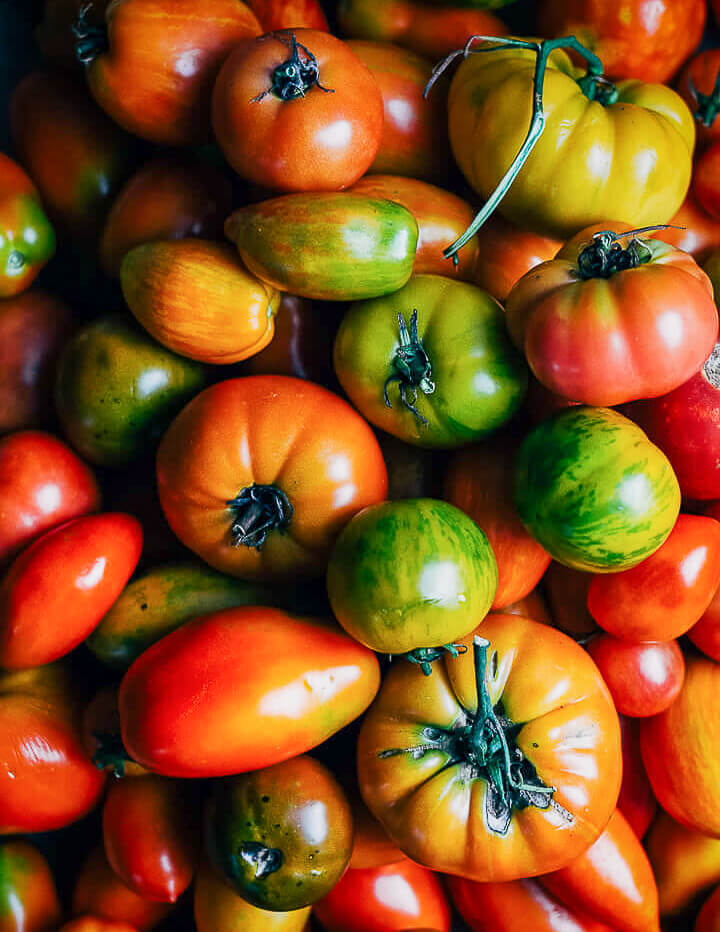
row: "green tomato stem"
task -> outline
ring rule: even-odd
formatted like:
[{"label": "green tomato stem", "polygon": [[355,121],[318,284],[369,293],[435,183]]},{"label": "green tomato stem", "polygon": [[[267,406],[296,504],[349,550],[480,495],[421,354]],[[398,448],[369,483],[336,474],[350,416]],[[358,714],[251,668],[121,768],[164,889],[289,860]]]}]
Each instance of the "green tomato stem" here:
[{"label": "green tomato stem", "polygon": [[697,89],[691,77],[689,80],[689,87],[697,102],[697,106],[694,113],[695,120],[708,128],[712,126],[720,110],[720,67],[716,76],[713,89],[709,95],[704,94]]},{"label": "green tomato stem", "polygon": [[274,485],[264,485],[255,484],[245,488],[233,499],[225,503],[234,515],[230,531],[233,547],[244,546],[261,550],[270,532],[276,529],[286,529],[290,524],[293,514],[293,508],[285,493]]},{"label": "green tomato stem", "polygon": [[93,8],[92,0],[80,6],[76,22],[71,29],[75,38],[75,54],[78,61],[87,66],[96,58],[109,48],[107,29],[104,25],[90,23],[90,15]]}]

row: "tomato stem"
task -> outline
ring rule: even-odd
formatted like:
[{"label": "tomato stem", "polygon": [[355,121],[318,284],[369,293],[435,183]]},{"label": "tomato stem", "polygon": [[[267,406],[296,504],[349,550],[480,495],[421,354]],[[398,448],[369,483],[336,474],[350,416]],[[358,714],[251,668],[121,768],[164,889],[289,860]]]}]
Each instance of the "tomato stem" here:
[{"label": "tomato stem", "polygon": [[[427,425],[428,421],[418,410],[416,406],[418,389],[427,395],[434,393],[436,387],[431,378],[432,374],[430,361],[418,335],[417,321],[418,311],[414,309],[411,316],[409,330],[401,313],[398,314],[399,334],[400,341],[392,363],[395,373],[388,377],[383,386],[383,395],[385,404],[388,408],[392,408],[388,393],[388,386],[395,382],[399,382],[399,391],[402,402],[422,425]],[[412,398],[408,399],[408,391],[412,392]]]},{"label": "tomato stem", "polygon": [[276,529],[284,529],[288,527],[293,515],[293,508],[284,492],[273,485],[254,484],[250,487],[246,487],[233,499],[225,502],[233,513],[233,520],[230,530],[233,547],[244,546],[261,550],[270,532]]},{"label": "tomato stem", "polygon": [[[666,229],[670,225],[659,225],[627,231],[623,233],[616,233],[612,231],[599,231],[593,234],[592,241],[582,249],[577,259],[578,270],[582,279],[587,280],[594,278],[609,278],[618,272],[636,268],[650,261],[653,252],[638,238],[640,234]],[[624,249],[619,240],[631,237],[630,241]]]},{"label": "tomato stem", "polygon": [[[271,85],[265,91],[253,98],[251,102],[259,102],[271,93],[280,100],[287,101],[303,98],[310,89],[314,86],[325,93],[334,93],[334,89],[324,87],[319,81],[319,67],[316,57],[303,45],[298,42],[294,33],[290,33],[289,37],[282,32],[276,32],[269,35],[289,45],[291,52],[290,57],[274,68],[271,77]],[[300,49],[304,53],[304,58],[300,56]]]},{"label": "tomato stem", "polygon": [[689,77],[689,88],[698,103],[694,113],[695,120],[708,128],[712,126],[720,110],[720,67],[716,76],[713,89],[709,95],[704,94],[697,89],[691,77]]},{"label": "tomato stem", "polygon": [[89,65],[92,61],[109,48],[107,32],[105,24],[94,24],[90,22],[90,17],[94,4],[91,0],[80,7],[76,21],[72,27],[72,31],[75,38],[75,56],[85,66]]},{"label": "tomato stem", "polygon": [[429,676],[432,672],[432,664],[443,657],[446,652],[454,658],[467,652],[467,647],[462,644],[449,643],[438,647],[422,648],[418,648],[400,656],[408,661],[417,664],[420,668],[424,675]]},{"label": "tomato stem", "polygon": [[98,746],[92,757],[93,764],[100,770],[111,768],[115,776],[119,778],[125,777],[125,763],[133,761],[124,746],[120,734],[108,732],[96,731],[92,735],[97,740]]},{"label": "tomato stem", "polygon": [[279,870],[283,863],[283,855],[280,849],[268,847],[260,843],[254,842],[244,842],[237,851],[241,859],[255,868],[255,880],[261,880]]},{"label": "tomato stem", "polygon": [[10,272],[17,272],[25,265],[26,261],[25,255],[21,252],[13,248],[8,255],[6,263],[6,269]]}]

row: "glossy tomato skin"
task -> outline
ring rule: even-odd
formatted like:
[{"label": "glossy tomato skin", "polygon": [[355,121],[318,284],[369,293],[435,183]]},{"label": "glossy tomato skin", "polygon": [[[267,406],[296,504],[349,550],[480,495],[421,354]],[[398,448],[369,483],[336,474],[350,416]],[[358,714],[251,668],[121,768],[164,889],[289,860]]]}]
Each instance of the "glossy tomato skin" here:
[{"label": "glossy tomato skin", "polygon": [[[540,809],[536,802],[521,808],[509,803],[509,822],[493,818],[490,785],[482,775],[468,779],[461,747],[443,748],[445,735],[466,727],[476,714],[476,665],[471,634],[459,642],[470,650],[434,664],[432,675],[426,678],[416,665],[398,663],[386,674],[378,697],[363,722],[358,743],[358,778],[365,802],[407,856],[434,869],[487,882],[527,877],[563,867],[586,849],[603,831],[615,807],[621,780],[620,734],[617,713],[595,664],[577,644],[555,629],[516,615],[490,614],[474,633],[490,642],[489,666],[485,679],[493,707],[502,701],[504,721],[524,723],[510,741],[533,766],[537,780],[553,788],[554,803]],[[582,746],[577,736],[582,731]]]},{"label": "glossy tomato skin", "polygon": [[[705,654],[720,663],[720,588],[717,589],[705,611],[700,618],[687,633],[691,641]],[[714,502],[706,511],[707,515],[716,519],[720,519],[720,510]]]},{"label": "glossy tomato skin", "polygon": [[[674,527],[680,508],[680,489],[667,459],[632,422],[608,408],[572,407],[537,426],[525,439],[520,448],[515,471],[515,503],[521,519],[530,532],[556,560],[571,568],[602,573],[615,572],[635,566],[660,547]],[[643,489],[643,495],[635,495],[634,489]]]},{"label": "glossy tomato skin", "polygon": [[48,530],[74,517],[98,510],[100,502],[100,493],[94,474],[78,456],[60,440],[51,434],[34,430],[13,432],[0,440],[0,495],[2,520],[0,524],[0,562],[5,563],[23,547]]},{"label": "glossy tomato skin", "polygon": [[512,476],[517,448],[509,437],[501,437],[458,452],[450,462],[445,478],[444,497],[471,517],[487,535],[498,565],[498,585],[492,605],[492,610],[499,610],[528,596],[541,579],[550,562],[550,556],[530,535],[522,524],[513,503],[512,488]]},{"label": "glossy tomato skin", "polygon": [[543,578],[543,586],[548,599],[553,625],[576,639],[598,631],[598,627],[587,608],[587,592],[593,576],[589,573],[572,569],[552,559]]},{"label": "glossy tomato skin", "polygon": [[691,254],[700,263],[704,263],[712,251],[720,248],[720,221],[713,218],[700,206],[691,189],[682,205],[670,222],[674,226],[680,229],[668,229],[661,232],[663,241]]},{"label": "glossy tomato skin", "polygon": [[631,641],[668,641],[683,634],[690,629],[706,610],[720,583],[720,522],[705,516],[684,514],[679,516],[668,538],[658,550],[637,566],[624,572],[594,577],[588,591],[588,608],[600,627],[616,637]]},{"label": "glossy tomato skin", "polygon": [[696,162],[693,175],[693,192],[700,206],[714,219],[720,219],[720,145],[714,143],[699,156]]},{"label": "glossy tomato skin", "polygon": [[255,16],[246,5],[235,0],[207,0],[200,19],[193,0],[121,0],[110,5],[106,12],[108,50],[92,57],[86,70],[90,90],[101,107],[126,130],[160,145],[187,145],[206,141],[210,127],[210,103],[213,84],[224,60],[235,45],[244,38],[260,34],[261,28]]},{"label": "glossy tomato skin", "polygon": [[0,931],[5,932],[54,932],[60,920],[62,911],[53,877],[47,862],[40,852],[26,841],[14,840],[0,842]]},{"label": "glossy tomato skin", "polygon": [[658,885],[661,915],[666,916],[674,915],[686,909],[703,891],[707,891],[720,882],[720,840],[681,825],[660,809],[647,837],[646,845]]},{"label": "glossy tomato skin", "polygon": [[[295,617],[273,608],[245,607],[204,615],[173,632],[139,656],[121,683],[119,699],[123,742],[131,757],[160,774],[181,777],[219,776],[259,769],[306,752],[359,716],[373,699],[379,685],[379,669],[375,655],[345,635],[335,624]],[[241,682],[236,678],[239,667],[246,671]]]},{"label": "glossy tomato skin", "polygon": [[[331,547],[343,526],[361,508],[386,498],[387,473],[377,441],[365,421],[337,396],[315,384],[281,376],[252,376],[218,383],[202,392],[177,416],[160,445],[157,462],[158,492],[168,522],[181,541],[217,570],[250,579],[291,578],[323,574]],[[293,511],[288,527],[270,530],[260,551],[250,546],[234,546],[231,530],[237,511],[228,505],[243,491],[256,485],[275,487],[285,494]]]},{"label": "glossy tomato skin", "polygon": [[623,776],[618,803],[618,807],[638,837],[643,839],[657,812],[657,803],[653,794],[642,760],[639,737],[640,723],[637,719],[633,719],[619,715],[622,739]]},{"label": "glossy tomato skin", "polygon": [[378,867],[404,860],[406,856],[389,837],[377,819],[372,815],[359,794],[355,792],[350,797],[354,828],[354,834],[352,854],[349,864],[350,869],[365,869]]},{"label": "glossy tomato skin", "polygon": [[[476,284],[504,304],[514,285],[529,271],[544,262],[553,260],[563,245],[561,240],[539,235],[522,229],[496,215],[477,232],[478,249],[473,278]],[[461,250],[460,257],[464,254],[467,246]]]},{"label": "glossy tomato skin", "polygon": [[319,0],[247,0],[247,4],[259,20],[263,32],[299,27],[328,31],[328,23]]},{"label": "glossy tomato skin", "polygon": [[439,879],[431,872],[406,859],[394,864],[360,870],[350,869],[326,898],[314,906],[314,913],[326,932],[385,932],[432,927],[444,932],[449,932],[451,925],[450,910]]}]

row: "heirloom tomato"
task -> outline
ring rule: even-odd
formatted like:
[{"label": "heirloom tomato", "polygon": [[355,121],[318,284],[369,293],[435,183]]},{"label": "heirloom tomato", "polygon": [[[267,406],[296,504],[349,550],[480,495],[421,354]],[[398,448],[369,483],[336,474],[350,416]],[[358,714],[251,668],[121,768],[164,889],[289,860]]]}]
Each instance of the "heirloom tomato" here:
[{"label": "heirloom tomato", "polygon": [[592,574],[572,569],[552,559],[543,578],[543,585],[549,602],[553,625],[577,640],[587,635],[598,631],[598,627],[587,608],[587,592],[592,578]]},{"label": "heirloom tomato", "polygon": [[198,395],[176,418],[161,443],[157,460],[158,493],[168,522],[182,542],[217,570],[246,578],[286,578],[323,574],[332,544],[346,522],[363,507],[386,498],[387,472],[377,441],[367,423],[342,399],[318,385],[283,376],[251,376],[217,383]]},{"label": "heirloom tomato", "polygon": [[616,572],[637,565],[661,546],[674,528],[680,507],[680,489],[667,459],[634,423],[609,408],[572,407],[537,426],[522,442],[515,470],[515,503],[521,519],[532,535],[558,561],[572,568],[600,573]]},{"label": "heirloom tomato", "polygon": [[55,251],[55,233],[43,210],[37,190],[29,177],[18,164],[0,151],[0,299],[14,296],[27,289]]},{"label": "heirloom tomato", "polygon": [[319,191],[340,190],[354,183],[371,165],[379,148],[383,131],[383,96],[370,70],[346,43],[324,31],[299,28],[271,33],[237,44],[221,68],[213,92],[213,130],[227,161],[241,176],[264,187],[281,191]]},{"label": "heirloom tomato", "polygon": [[693,255],[697,262],[704,263],[712,251],[720,248],[720,221],[713,218],[700,206],[691,190],[680,208],[670,222],[671,226],[661,232],[663,241]]},{"label": "heirloom tomato", "polygon": [[720,137],[720,120],[716,119],[720,111],[720,87],[717,83],[720,70],[720,49],[710,48],[699,52],[691,58],[683,70],[678,82],[677,88],[695,118],[698,144],[717,141]]},{"label": "heirloom tomato", "polygon": [[671,915],[681,912],[697,899],[698,895],[720,882],[720,839],[706,835],[682,825],[660,810],[648,833],[646,845],[658,886],[661,916]]},{"label": "heirloom tomato", "polygon": [[196,0],[116,0],[107,7],[104,28],[97,28],[88,21],[88,6],[83,7],[75,27],[77,57],[85,64],[90,90],[98,103],[116,122],[130,132],[161,145],[186,145],[205,142],[210,133],[210,104],[213,84],[223,62],[235,45],[245,38],[259,35],[262,30],[256,17],[246,5],[238,0],[203,0],[203,16],[198,16]]},{"label": "heirloom tomato", "polygon": [[315,193],[291,194],[248,206],[234,212],[225,223],[225,235],[235,244],[242,260],[253,274],[274,287],[303,297],[347,301],[376,297],[396,291],[408,281],[412,272],[418,239],[418,224],[411,212],[400,204],[388,200],[339,192]]},{"label": "heirloom tomato", "polygon": [[644,836],[653,820],[657,810],[657,805],[642,760],[639,742],[639,720],[620,716],[623,763],[623,776],[617,808],[621,811],[639,838]]},{"label": "heirloom tomato", "polygon": [[444,485],[444,497],[469,515],[487,535],[498,565],[498,586],[492,606],[493,610],[503,609],[529,595],[542,577],[550,562],[550,556],[530,535],[521,522],[514,505],[512,494],[512,478],[517,446],[509,437],[502,437],[458,452],[450,462]]},{"label": "heirloom tomato", "polygon": [[0,841],[0,932],[54,932],[60,922],[62,911],[54,880],[47,862],[43,856],[35,847],[22,840]]},{"label": "heirloom tomato", "polygon": [[83,916],[83,917],[71,920],[60,927],[59,932],[139,932],[136,928],[123,921],[118,921],[91,916]]},{"label": "heirloom tomato", "polygon": [[720,718],[714,711],[720,686],[720,665],[704,657],[687,656],[685,682],[676,700],[665,711],[642,722],[640,734],[642,756],[650,782],[657,800],[669,815],[686,826],[720,838]]},{"label": "heirloom tomato", "polygon": [[333,612],[340,623],[355,639],[376,651],[393,654],[412,651],[414,659],[429,673],[425,661],[442,645],[448,645],[477,626],[489,611],[496,591],[498,577],[496,560],[486,534],[461,510],[445,502],[427,497],[380,503],[365,509],[353,518],[341,533],[331,554],[327,572],[327,588]]},{"label": "heirloom tomato", "polygon": [[74,452],[55,436],[41,431],[27,430],[13,433],[0,438],[0,563],[5,563],[21,549],[45,532],[69,519],[99,510],[100,494],[94,474]]},{"label": "heirloom tomato", "polygon": [[330,622],[296,617],[274,608],[244,607],[208,614],[185,624],[145,651],[130,668],[122,681],[119,698],[123,742],[131,757],[156,772],[169,776],[188,777],[220,776],[254,770],[280,762],[312,749],[362,714],[372,700],[379,686],[379,668],[375,655]]},{"label": "heirloom tomato", "polygon": [[559,395],[588,405],[611,406],[636,399],[660,396],[680,386],[698,371],[712,350],[718,335],[718,316],[709,278],[689,255],[656,239],[644,240],[623,229],[624,224],[609,224],[607,230],[587,229],[578,234],[551,260],[528,273],[515,285],[506,302],[507,325],[514,343],[524,351],[531,369],[542,385]]},{"label": "heirloom tomato", "polygon": [[437,662],[430,676],[402,660],[391,667],[362,725],[358,743],[358,778],[365,802],[400,847],[411,858],[436,870],[484,881],[512,880],[563,868],[592,844],[606,827],[618,800],[622,763],[618,717],[608,691],[594,663],[580,646],[557,630],[517,615],[492,614],[458,645],[466,651]]},{"label": "heirloom tomato", "polygon": [[246,5],[251,9],[258,19],[264,32],[268,32],[295,27],[300,27],[328,31],[328,24],[320,0],[246,0]]},{"label": "heirloom tomato", "polygon": [[389,837],[382,826],[367,808],[358,792],[354,791],[350,798],[352,809],[354,829],[353,847],[351,859],[349,865],[351,869],[362,869],[373,868],[395,863],[405,859],[405,855]]},{"label": "heirloom tomato", "polygon": [[[487,291],[497,300],[504,303],[513,287],[527,272],[544,262],[554,259],[563,244],[560,240],[544,236],[524,230],[496,215],[477,232],[476,237],[478,244],[477,258],[474,266],[473,279],[477,285]],[[444,242],[443,246],[455,239],[459,234],[452,233]],[[467,246],[457,255],[461,263],[467,250]]]},{"label": "heirloom tomato", "polygon": [[694,927],[694,932],[720,932],[720,886],[705,902],[697,917]]},{"label": "heirloom tomato", "polygon": [[700,206],[712,217],[716,220],[720,219],[720,143],[715,142],[699,156],[695,164],[693,175],[693,192]]}]

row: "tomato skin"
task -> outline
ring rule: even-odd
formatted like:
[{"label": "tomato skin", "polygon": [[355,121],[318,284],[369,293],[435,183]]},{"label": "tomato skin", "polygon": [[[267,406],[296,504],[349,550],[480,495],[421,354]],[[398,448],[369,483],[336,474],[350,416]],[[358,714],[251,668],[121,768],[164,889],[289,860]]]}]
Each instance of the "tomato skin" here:
[{"label": "tomato skin", "polygon": [[[462,727],[476,711],[475,663],[471,634],[458,642],[471,648],[457,657],[436,661],[431,676],[425,677],[415,664],[395,663],[384,678],[378,697],[363,721],[358,742],[358,782],[366,804],[407,856],[434,869],[486,882],[517,879],[561,868],[583,852],[602,832],[614,810],[621,781],[620,733],[617,714],[599,671],[583,649],[557,630],[517,615],[490,614],[474,632],[490,641],[491,659],[486,681],[493,706],[502,699],[505,716],[512,722],[525,723],[513,741],[544,783],[555,787],[554,798],[572,817],[556,817],[554,808],[514,808],[506,834],[489,826],[486,806],[489,783],[481,775],[468,779],[462,754],[457,750],[456,763],[436,733]],[[567,745],[582,727],[584,741],[578,760],[566,758]],[[422,747],[424,753],[381,755],[385,750]]]},{"label": "tomato skin", "polygon": [[587,609],[587,592],[593,576],[589,573],[572,569],[552,560],[543,578],[544,587],[549,601],[553,625],[574,638],[597,632],[599,628]]},{"label": "tomato skin", "polygon": [[[159,447],[157,462],[158,493],[168,522],[181,541],[210,565],[223,572],[249,579],[291,578],[323,574],[331,547],[343,526],[361,508],[386,498],[387,473],[377,441],[365,421],[337,396],[312,383],[281,376],[252,376],[218,383],[198,395],[174,421]],[[233,547],[230,531],[235,516],[228,505],[244,488],[273,482],[286,494],[294,511],[286,532],[271,530],[260,552],[248,546]]]},{"label": "tomato skin", "polygon": [[639,738],[640,724],[637,719],[632,719],[619,715],[622,739],[623,777],[617,806],[639,838],[643,838],[654,819],[657,809],[657,803],[654,796],[642,761]]},{"label": "tomato skin", "polygon": [[174,903],[192,881],[194,870],[194,853],[190,828],[190,809],[186,785],[152,774],[111,781],[103,809],[103,834],[105,853],[111,867],[124,883],[138,895],[150,900]]},{"label": "tomato skin", "polygon": [[130,132],[161,145],[187,145],[207,141],[210,125],[210,101],[213,84],[224,60],[238,41],[261,33],[260,23],[246,5],[235,0],[205,0],[202,18],[197,18],[195,0],[121,0],[110,4],[106,12],[109,49],[91,60],[86,69],[89,87],[98,104],[121,126]]},{"label": "tomato skin", "polygon": [[41,853],[31,845],[21,840],[0,842],[0,931],[5,932],[54,932],[61,918],[62,911],[54,880],[47,862]]},{"label": "tomato skin", "polygon": [[264,32],[297,27],[328,31],[328,23],[318,0],[247,0],[246,5],[251,9],[258,19]]},{"label": "tomato skin", "polygon": [[[702,616],[687,632],[688,637],[701,651],[714,660],[720,662],[720,587],[715,592],[710,602]],[[705,513],[720,520],[720,509],[714,504]]]},{"label": "tomato skin", "polygon": [[683,514],[679,516],[673,529],[662,546],[638,565],[621,573],[593,577],[588,592],[588,608],[600,627],[616,637],[631,641],[668,641],[687,632],[704,613],[720,583],[720,523],[709,517]]},{"label": "tomato skin", "polygon": [[0,543],[0,562],[5,563],[21,549],[45,532],[69,519],[98,510],[100,503],[100,494],[94,474],[76,454],[58,438],[48,433],[33,430],[17,431],[0,440]]},{"label": "tomato skin", "polygon": [[647,837],[646,845],[658,885],[661,916],[673,915],[682,911],[696,900],[697,896],[720,882],[720,840],[681,825],[660,809]]},{"label": "tomato skin", "polygon": [[695,164],[693,175],[693,192],[700,206],[714,219],[720,219],[720,145],[714,143],[699,156]]},{"label": "tomato skin", "polygon": [[548,625],[552,625],[552,619],[550,615],[544,598],[539,590],[535,589],[524,598],[505,606],[499,610],[492,609],[491,611],[503,614],[513,614],[528,618]]},{"label": "tomato skin", "polygon": [[[529,271],[544,262],[554,259],[562,246],[563,241],[524,230],[495,215],[477,233],[478,249],[473,278],[476,284],[504,304],[514,285]],[[461,260],[467,247],[463,248],[460,254]]]},{"label": "tomato skin", "polygon": [[60,927],[59,932],[139,932],[136,928],[124,922],[111,920],[89,916],[85,916],[80,918],[71,920]]},{"label": "tomato skin", "polygon": [[713,219],[698,203],[691,189],[683,204],[669,223],[681,229],[664,229],[661,234],[663,241],[691,254],[698,263],[704,263],[712,251],[720,248],[720,221]]},{"label": "tomato skin", "polygon": [[512,474],[517,448],[508,438],[499,438],[475,447],[470,447],[455,454],[449,465],[444,484],[444,497],[471,517],[487,535],[498,565],[498,585],[491,610],[499,610],[528,596],[538,583],[550,563],[550,557],[525,529],[514,506],[512,494]]},{"label": "tomato skin", "polygon": [[389,837],[377,819],[372,815],[359,794],[354,794],[350,797],[352,809],[354,829],[354,836],[352,853],[349,865],[349,869],[358,870],[378,867],[404,860],[406,856]]},{"label": "tomato skin", "polygon": [[445,932],[450,932],[451,923],[450,910],[439,879],[431,872],[408,859],[393,864],[361,870],[350,869],[330,893],[314,907],[313,913],[327,932],[394,932],[398,930],[420,929],[429,926]]},{"label": "tomato skin", "polygon": [[694,932],[719,932],[720,928],[720,887],[706,900],[697,917],[694,927]]},{"label": "tomato skin", "polygon": [[[214,613],[187,623],[145,651],[133,664],[122,681],[119,697],[123,742],[131,757],[159,774],[179,777],[222,776],[269,766],[310,750],[359,716],[371,702],[379,686],[379,669],[376,656],[329,623],[293,617],[277,609],[247,606]],[[246,671],[241,684],[236,676],[239,667]]]},{"label": "tomato skin", "polygon": [[720,808],[718,801],[720,782],[720,720],[708,711],[714,707],[720,682],[720,666],[709,659],[690,655],[686,660],[686,674],[683,688],[674,703],[665,711],[642,722],[640,735],[642,756],[651,785],[660,805],[677,821],[706,834],[720,837]]},{"label": "tomato skin", "polygon": [[705,115],[701,111],[697,94],[711,95],[713,90],[720,65],[720,51],[716,49],[706,49],[698,52],[687,62],[680,75],[677,84],[677,89],[695,118],[698,146],[713,142],[720,138],[720,122],[715,115],[710,124],[706,125]]}]

